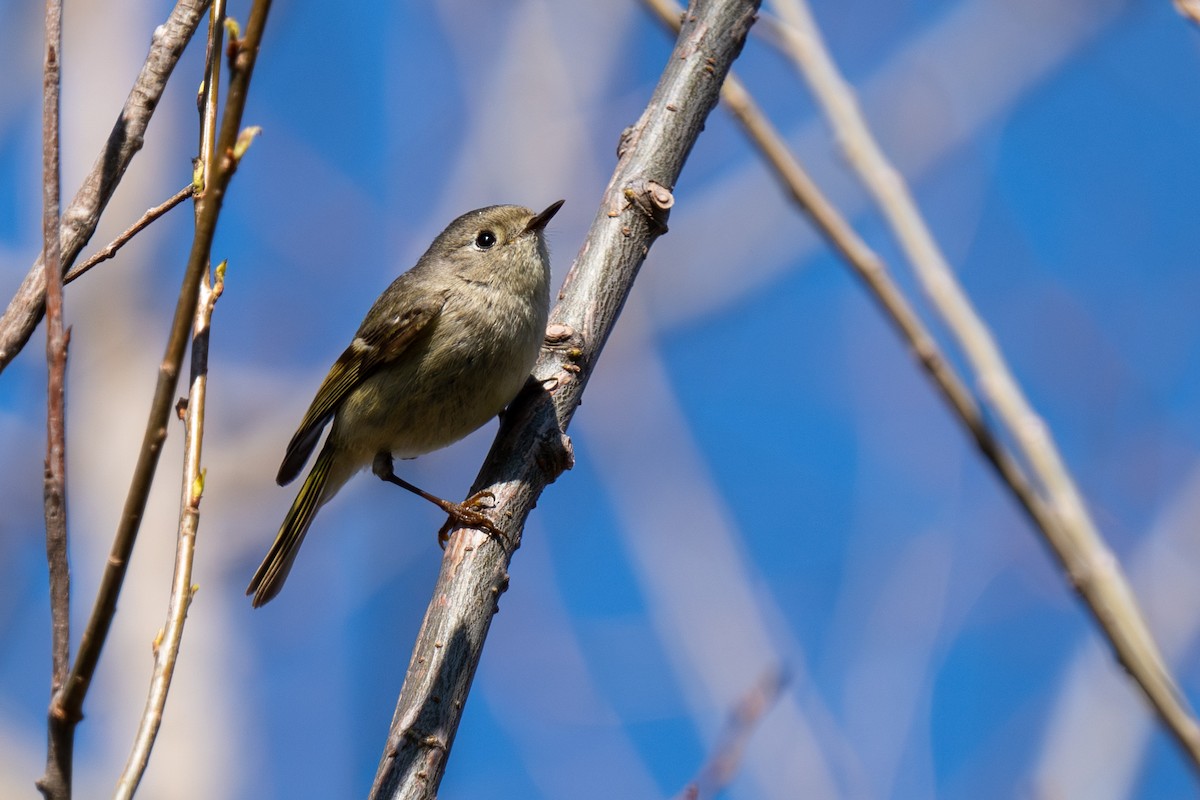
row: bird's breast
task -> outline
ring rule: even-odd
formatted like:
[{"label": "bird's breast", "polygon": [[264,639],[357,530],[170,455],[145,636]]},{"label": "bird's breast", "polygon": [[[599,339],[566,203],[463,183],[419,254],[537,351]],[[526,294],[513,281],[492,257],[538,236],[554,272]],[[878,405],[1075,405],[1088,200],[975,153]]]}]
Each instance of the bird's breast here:
[{"label": "bird's breast", "polygon": [[518,393],[533,367],[545,331],[549,297],[530,299],[486,285],[464,286],[451,294],[437,320],[392,363],[379,369],[348,395],[335,417],[331,437],[356,454],[361,464],[368,464],[379,450],[387,449],[399,458],[410,458],[442,448],[468,435],[497,415]]}]

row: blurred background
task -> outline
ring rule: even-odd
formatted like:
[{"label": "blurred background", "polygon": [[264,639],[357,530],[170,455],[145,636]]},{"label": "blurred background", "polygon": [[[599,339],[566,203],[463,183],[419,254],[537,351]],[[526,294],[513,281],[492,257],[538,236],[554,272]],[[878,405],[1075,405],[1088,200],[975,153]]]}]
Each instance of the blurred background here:
[{"label": "blurred background", "polygon": [[[515,559],[441,790],[446,798],[670,798],[699,772],[737,700],[780,668],[791,680],[749,741],[729,798],[1171,797],[1196,794],[1196,777],[1120,669],[1048,553],[855,280],[813,235],[724,112],[715,110],[678,183],[669,232],[653,248],[571,428],[578,463],[543,494]],[[364,474],[321,512],[282,596],[255,612],[242,592],[294,495],[273,481],[285,445],[320,381],[375,297],[460,212],[491,203],[566,204],[549,229],[557,286],[578,249],[614,164],[618,135],[642,113],[674,41],[634,0],[310,4],[278,0],[272,12],[244,121],[264,128],[232,183],[213,254],[230,262],[213,327],[204,497],[190,618],[163,728],[141,791],[146,798],[354,797],[367,793],[439,562],[437,509]],[[904,173],[951,262],[1059,443],[1103,532],[1125,566],[1186,694],[1200,703],[1200,289],[1197,187],[1200,183],[1200,35],[1163,0],[820,0],[813,11],[884,147]],[[191,210],[181,207],[67,291],[70,525],[76,638],[90,609],[135,458],[190,239]],[[45,403],[44,333],[0,376],[0,796],[31,797],[44,760],[50,640],[41,498]],[[76,738],[78,796],[105,797],[124,763],[145,701],[154,635],[163,623],[175,543],[181,429],[174,424],[120,605]],[[101,148],[169,2],[66,3],[63,195],[69,199]],[[0,298],[6,303],[40,250],[41,5],[0,0]],[[910,287],[911,281],[879,217],[849,175],[802,81],[765,40],[753,34],[736,67],[820,182]],[[190,181],[203,36],[193,41],[87,254]],[[402,476],[442,496],[463,497],[491,441],[494,424],[452,448],[399,466]]]}]

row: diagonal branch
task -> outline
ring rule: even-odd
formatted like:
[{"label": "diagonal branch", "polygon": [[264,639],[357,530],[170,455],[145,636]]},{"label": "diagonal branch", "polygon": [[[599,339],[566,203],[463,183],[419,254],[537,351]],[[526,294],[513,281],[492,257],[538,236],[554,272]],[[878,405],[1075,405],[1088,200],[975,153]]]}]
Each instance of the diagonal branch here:
[{"label": "diagonal branch", "polygon": [[1173,0],[1175,6],[1178,13],[1190,20],[1195,25],[1200,26],[1200,0]]},{"label": "diagonal branch", "polygon": [[[892,278],[886,264],[861,238],[812,180],[778,131],[771,123],[737,77],[730,73],[722,89],[721,99],[775,173],[785,189],[829,244],[863,283],[905,341],[915,357],[1000,478],[1034,523],[1043,530],[1058,523],[1051,510],[1034,491],[1026,475],[986,424],[981,410],[965,384]],[[679,27],[679,8],[673,0],[645,0],[662,22],[677,32]]]},{"label": "diagonal branch", "polygon": [[820,33],[804,0],[779,0],[776,5],[785,23],[779,28],[784,44],[825,111],[852,168],[875,199],[933,305],[973,369],[980,390],[1032,472],[1057,523],[1043,528],[1047,541],[1109,640],[1119,661],[1136,680],[1159,715],[1196,768],[1200,768],[1200,727],[1173,679],[1121,567],[1097,529],[1044,421],[1035,412],[1012,374],[996,342],[964,292],[921,215],[901,175],[886,158],[862,116],[853,93],[825,48]]},{"label": "diagonal branch", "polygon": [[732,710],[708,760],[704,764],[695,778],[676,796],[677,800],[696,800],[718,797],[735,777],[747,745],[763,717],[775,707],[792,678],[787,670],[778,666],[762,674],[751,689],[744,693]]},{"label": "diagonal branch", "polygon": [[499,595],[508,587],[507,567],[529,513],[543,489],[571,464],[570,442],[564,433],[581,399],[582,392],[651,245],[666,229],[674,184],[718,96],[722,80],[741,49],[758,5],[756,0],[696,0],[654,94],[640,120],[621,136],[617,165],[587,237],[562,288],[547,331],[547,342],[527,390],[506,410],[499,434],[471,490],[491,490],[497,503],[490,517],[507,532],[508,548],[478,530],[460,529],[451,537],[427,613],[418,636],[371,793],[372,798],[433,798],[436,794]]},{"label": "diagonal branch", "polygon": [[161,204],[148,209],[137,221],[102,249],[68,271],[63,278],[64,283],[72,282],[103,261],[113,258],[120,249],[139,233],[184,200],[194,195],[195,185],[189,184]]},{"label": "diagonal branch", "polygon": [[[93,234],[103,211],[134,155],[142,146],[146,129],[174,67],[212,0],[178,0],[167,20],[154,31],[149,53],[100,155],[69,206],[63,213],[60,226],[61,257],[60,270],[69,268]],[[44,313],[46,288],[43,258],[38,257],[0,319],[0,372],[6,367],[25,345]]]}]

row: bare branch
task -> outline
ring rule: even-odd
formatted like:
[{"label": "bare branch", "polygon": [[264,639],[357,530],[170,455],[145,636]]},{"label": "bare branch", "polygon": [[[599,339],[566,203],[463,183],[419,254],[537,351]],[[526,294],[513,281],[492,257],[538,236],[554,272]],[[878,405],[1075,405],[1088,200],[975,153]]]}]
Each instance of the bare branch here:
[{"label": "bare branch", "polygon": [[732,711],[711,755],[696,777],[676,796],[681,800],[697,800],[716,797],[735,777],[747,744],[762,717],[774,707],[789,681],[789,674],[781,668],[767,671],[740,700]]},{"label": "bare branch", "polygon": [[1173,0],[1175,6],[1177,11],[1191,21],[1195,25],[1200,26],[1200,0]]},{"label": "bare branch", "polygon": [[[64,681],[69,664],[68,587],[65,512],[65,387],[66,335],[64,329],[61,271],[58,279],[48,281],[47,294],[48,321],[47,330],[47,362],[49,367],[48,414],[48,444],[46,462],[45,500],[48,554],[50,560],[52,611],[54,616],[53,667],[52,687],[55,691]],[[60,206],[59,116],[61,69],[60,65],[62,0],[46,0],[43,124],[43,232],[47,263],[53,266],[59,265],[61,254],[57,234]]]},{"label": "bare branch", "polygon": [[141,448],[127,498],[88,624],[81,638],[79,651],[64,689],[56,696],[56,712],[73,724],[80,719],[83,702],[114,615],[118,597],[138,531],[161,450],[180,368],[197,308],[202,277],[208,265],[214,235],[224,196],[238,163],[234,153],[249,86],[270,6],[270,0],[256,0],[250,11],[245,37],[231,42],[229,90],[216,147],[216,166],[203,191],[192,245]]},{"label": "bare branch", "polygon": [[155,643],[155,660],[148,697],[130,755],[113,795],[118,800],[129,800],[133,797],[146,769],[161,723],[180,649],[184,626],[197,587],[192,582],[192,572],[199,519],[199,507],[205,484],[205,472],[201,466],[201,458],[206,400],[207,362],[210,323],[213,309],[223,290],[225,263],[217,267],[215,284],[207,274],[202,284],[193,333],[191,388],[183,410],[185,427],[185,461],[183,475],[182,497],[175,566],[165,625]]},{"label": "bare branch", "polygon": [[[1058,524],[1051,511],[1032,488],[1026,475],[988,427],[978,405],[951,363],[942,353],[935,339],[893,280],[886,264],[861,238],[810,178],[777,129],[773,126],[737,77],[731,73],[726,79],[721,98],[796,203],[866,287],[904,339],[915,357],[1009,490],[1038,527],[1043,529]],[[673,0],[644,0],[664,23],[677,33],[680,23],[680,10]]]},{"label": "bare branch", "polygon": [[[62,215],[60,230],[62,258],[60,268],[65,270],[73,263],[94,232],[103,211],[134,155],[142,146],[146,129],[173,69],[212,0],[179,0],[167,20],[155,30],[149,53],[100,155],[69,206]],[[43,258],[39,256],[0,319],[0,372],[6,367],[25,345],[44,312],[45,282]]]},{"label": "bare branch", "polygon": [[[62,256],[58,234],[60,223],[60,150],[59,146],[62,28],[62,0],[46,0],[43,89],[43,239],[45,260],[53,276],[46,289],[47,329],[46,357],[48,368],[47,439],[44,484],[44,505],[52,626],[52,657],[51,696],[55,696],[65,682],[69,665],[69,598],[70,582],[66,517],[65,432],[65,378],[67,342],[63,319]],[[69,798],[71,793],[73,742],[70,729],[66,729],[51,711],[48,717],[48,744],[45,773],[36,785],[47,799]]]},{"label": "bare branch", "polygon": [[1021,391],[991,333],[973,307],[925,223],[901,175],[887,159],[868,128],[851,90],[826,50],[812,15],[803,0],[780,0],[775,4],[784,20],[782,40],[825,111],[853,169],[877,202],[933,305],[974,370],[979,389],[1029,465],[1058,523],[1042,529],[1067,574],[1068,580],[1086,602],[1121,662],[1142,688],[1151,703],[1196,768],[1200,768],[1200,727],[1170,673],[1123,571],[1095,525],[1044,421],[1038,416]]},{"label": "bare branch", "polygon": [[[216,283],[212,283],[211,270],[206,270],[192,328],[191,386],[183,413],[185,430],[183,474],[175,567],[165,623],[155,646],[155,661],[146,703],[128,760],[114,792],[116,800],[131,800],[143,776],[159,730],[179,653],[186,619],[195,590],[191,580],[199,518],[199,506],[206,478],[201,463],[206,402],[209,332],[213,310],[223,290],[225,265],[223,261],[216,271]],[[215,0],[210,12],[205,77],[200,98],[201,125],[198,180],[183,191],[189,192],[196,185],[204,186],[215,168],[215,150],[218,92],[225,25],[225,0]],[[202,203],[195,203],[196,220],[199,225]]]},{"label": "bare branch", "polygon": [[160,205],[150,208],[131,226],[117,237],[104,248],[67,272],[63,279],[63,283],[70,283],[98,264],[114,257],[118,250],[131,240],[138,233],[186,199],[193,196],[195,189],[194,184],[189,184]]},{"label": "bare branch", "polygon": [[[547,342],[529,386],[507,409],[497,438],[471,492],[487,489],[497,498],[491,518],[505,530],[512,549],[518,547],[525,520],[542,490],[572,463],[570,444],[565,433],[589,377],[651,245],[664,232],[674,197],[671,190],[717,98],[722,80],[742,46],[758,5],[757,0],[696,0],[655,92],[640,120],[622,135],[615,171],[587,237],[565,282],[547,332]],[[499,596],[507,589],[511,550],[479,530],[459,529],[450,539],[431,602],[419,633],[372,790],[371,798],[433,798],[436,794]]]}]

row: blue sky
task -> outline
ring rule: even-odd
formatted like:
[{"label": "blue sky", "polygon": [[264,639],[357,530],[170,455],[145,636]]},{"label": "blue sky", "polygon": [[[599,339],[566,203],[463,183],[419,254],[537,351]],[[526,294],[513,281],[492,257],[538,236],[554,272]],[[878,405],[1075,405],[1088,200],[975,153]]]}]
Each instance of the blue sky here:
[{"label": "blue sky", "polygon": [[[1194,793],[1195,776],[1114,662],[1054,563],[859,285],[790,206],[728,117],[716,111],[679,179],[669,233],[654,246],[572,426],[577,466],[547,489],[529,521],[442,785],[443,797],[672,797],[698,772],[732,706],[766,671],[786,666],[792,683],[755,733],[728,797],[1169,797]],[[146,797],[332,797],[366,793],[439,561],[436,510],[364,474],[321,511],[284,593],[257,612],[241,594],[294,494],[272,481],[285,445],[317,385],[377,294],[460,212],[491,203],[566,204],[549,228],[556,287],[577,251],[613,165],[618,135],[641,114],[672,42],[637,2],[431,3],[275,4],[244,119],[265,129],[234,179],[213,253],[231,264],[213,327],[206,487],[196,566],[196,595]],[[1200,182],[1200,34],[1164,3],[1052,0],[866,3],[813,3],[830,48],[1035,407],[1048,423],[1105,537],[1123,562],[1186,695],[1200,702],[1197,519],[1200,515],[1200,282],[1195,188]],[[69,452],[76,634],[86,616],[130,473],[189,240],[191,215],[180,209],[66,293],[71,346]],[[49,640],[41,514],[44,381],[41,330],[0,379],[0,794],[28,792],[42,765]],[[108,792],[127,754],[150,675],[149,643],[162,623],[173,555],[180,431],[173,428],[116,624],[79,729],[78,786],[87,797]],[[168,4],[122,1],[99,8],[67,8],[63,180],[69,194],[93,161]],[[8,1],[0,14],[0,296],[9,297],[39,250],[40,33],[36,10]],[[897,246],[844,165],[802,81],[767,41],[753,36],[736,67],[823,186],[926,310]],[[189,181],[201,47],[192,44],[88,253]],[[495,431],[492,425],[454,447],[401,465],[403,477],[444,496],[464,495]]]}]

